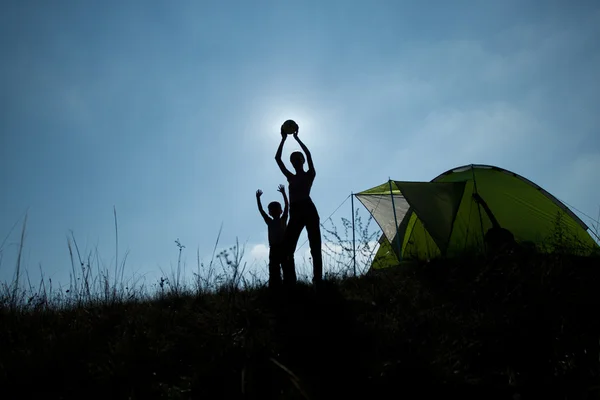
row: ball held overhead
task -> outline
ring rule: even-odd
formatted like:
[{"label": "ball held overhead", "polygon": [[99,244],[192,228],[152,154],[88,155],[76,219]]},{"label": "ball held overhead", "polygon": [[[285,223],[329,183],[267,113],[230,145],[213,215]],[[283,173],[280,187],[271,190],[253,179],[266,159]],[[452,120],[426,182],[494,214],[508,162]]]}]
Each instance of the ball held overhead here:
[{"label": "ball held overhead", "polygon": [[283,124],[281,128],[283,133],[290,135],[298,132],[299,127],[297,123],[294,121],[290,119],[291,120],[286,120]]}]

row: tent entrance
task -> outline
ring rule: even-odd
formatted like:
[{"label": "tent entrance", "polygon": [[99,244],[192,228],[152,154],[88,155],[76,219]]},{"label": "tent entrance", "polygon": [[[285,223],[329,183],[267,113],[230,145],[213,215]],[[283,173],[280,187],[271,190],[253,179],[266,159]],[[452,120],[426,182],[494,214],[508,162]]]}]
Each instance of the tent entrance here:
[{"label": "tent entrance", "polygon": [[[453,225],[465,190],[465,182],[414,182],[390,181],[372,189],[356,194],[358,199],[373,216],[396,253],[399,260],[402,259],[404,244],[410,239],[406,236],[400,237],[400,227],[408,224],[413,212],[419,218],[443,255],[446,251],[452,232]],[[401,232],[408,232],[404,228]]]}]

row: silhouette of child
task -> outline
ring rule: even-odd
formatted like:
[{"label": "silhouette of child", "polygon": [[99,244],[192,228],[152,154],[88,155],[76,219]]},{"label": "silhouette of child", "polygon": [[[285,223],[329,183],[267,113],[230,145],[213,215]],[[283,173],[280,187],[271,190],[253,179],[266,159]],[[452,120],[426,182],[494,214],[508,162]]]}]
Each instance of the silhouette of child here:
[{"label": "silhouette of child", "polygon": [[291,173],[286,167],[281,158],[283,147],[287,137],[282,125],[281,133],[282,139],[275,156],[276,162],[288,181],[289,185],[290,207],[290,220],[285,235],[284,244],[286,251],[286,257],[283,269],[284,273],[294,277],[292,281],[296,282],[296,277],[294,255],[299,237],[303,228],[306,227],[313,261],[313,283],[320,284],[322,277],[322,264],[320,218],[316,208],[310,196],[310,191],[316,175],[310,151],[298,137],[298,131],[294,132],[293,136],[305,153],[308,164],[308,170],[304,171],[305,156],[300,152],[291,153],[290,161],[295,170],[295,174]]},{"label": "silhouette of child", "polygon": [[[283,268],[283,263],[285,256],[285,249],[283,243],[288,216],[288,200],[283,185],[279,185],[278,190],[283,196],[285,207],[283,211],[280,203],[275,201],[268,204],[269,216],[264,212],[260,198],[263,193],[259,188],[256,193],[257,203],[259,211],[268,227],[268,236],[270,249],[269,252],[269,287],[274,288],[278,287],[281,282],[281,271]],[[284,281],[289,278],[284,274]]]}]

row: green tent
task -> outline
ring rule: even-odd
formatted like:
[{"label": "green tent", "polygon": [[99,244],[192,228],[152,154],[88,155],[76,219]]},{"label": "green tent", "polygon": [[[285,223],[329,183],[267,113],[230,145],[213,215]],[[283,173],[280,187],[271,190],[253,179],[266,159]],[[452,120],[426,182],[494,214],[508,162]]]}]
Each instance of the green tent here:
[{"label": "green tent", "polygon": [[[561,250],[583,254],[598,250],[598,245],[590,235],[586,224],[561,202],[536,184],[517,174],[497,167],[482,165],[469,165],[447,171],[429,182],[416,182],[390,181],[355,195],[372,215],[382,230],[379,250],[373,261],[373,269],[398,264],[398,260],[415,259],[429,259],[441,256],[455,256],[465,252],[485,251],[485,234],[496,223],[513,234],[515,241],[523,245],[533,246],[540,252],[554,251],[560,246]],[[475,200],[474,193],[482,202]]]}]

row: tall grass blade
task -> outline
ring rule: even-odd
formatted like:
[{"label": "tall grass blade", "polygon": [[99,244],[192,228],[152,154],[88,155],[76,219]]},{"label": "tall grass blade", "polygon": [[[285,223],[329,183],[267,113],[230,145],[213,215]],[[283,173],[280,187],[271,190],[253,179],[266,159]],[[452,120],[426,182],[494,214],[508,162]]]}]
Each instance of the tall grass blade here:
[{"label": "tall grass blade", "polygon": [[14,286],[12,295],[11,306],[14,308],[17,304],[17,295],[19,287],[21,264],[22,255],[25,237],[26,227],[28,216],[27,212],[24,218],[22,230],[20,240],[15,273]]}]

